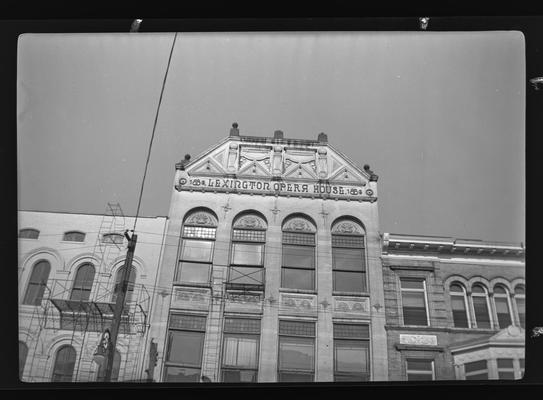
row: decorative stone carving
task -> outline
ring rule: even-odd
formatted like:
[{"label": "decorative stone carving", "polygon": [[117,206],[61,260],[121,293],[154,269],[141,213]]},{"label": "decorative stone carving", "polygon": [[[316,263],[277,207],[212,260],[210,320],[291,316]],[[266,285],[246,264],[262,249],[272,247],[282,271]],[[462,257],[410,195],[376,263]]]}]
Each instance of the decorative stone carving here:
[{"label": "decorative stone carving", "polygon": [[280,312],[286,313],[303,314],[316,314],[317,310],[317,299],[316,295],[304,294],[284,293],[280,293]]},{"label": "decorative stone carving", "polygon": [[238,144],[236,143],[231,143],[229,146],[228,156],[227,161],[227,171],[230,173],[234,173],[236,170],[236,163]]},{"label": "decorative stone carving", "polygon": [[300,217],[294,217],[286,221],[283,227],[283,231],[306,232],[316,233],[316,228],[311,222],[304,218]]},{"label": "decorative stone carving", "polygon": [[369,316],[370,312],[369,303],[369,298],[365,297],[343,296],[334,296],[333,302],[334,306],[334,311],[343,313],[347,313],[361,315],[365,315]]},{"label": "decorative stone carving", "polygon": [[233,228],[251,229],[267,229],[267,224],[262,218],[258,216],[253,214],[248,215],[244,215],[238,218],[235,222]]},{"label": "decorative stone carving", "polygon": [[225,312],[242,312],[261,313],[263,304],[263,294],[256,292],[248,292],[226,291],[225,308]]},{"label": "decorative stone carving", "polygon": [[362,227],[357,223],[353,221],[347,220],[344,220],[337,222],[333,225],[332,230],[332,234],[340,234],[359,235],[363,235],[364,231]]},{"label": "decorative stone carving", "polygon": [[282,174],[283,171],[282,166],[282,147],[280,146],[274,146],[273,151],[273,164],[272,173],[274,176],[278,176]]},{"label": "decorative stone carving", "polygon": [[206,311],[209,307],[210,300],[210,290],[208,289],[195,288],[175,287],[174,290],[171,307],[174,308],[205,309]]},{"label": "decorative stone carving", "polygon": [[217,220],[214,216],[207,212],[201,211],[202,212],[197,212],[190,215],[185,222],[185,225],[196,225],[203,226],[216,227],[218,224]]},{"label": "decorative stone carving", "polygon": [[437,346],[437,335],[428,335],[406,334],[400,334],[400,344],[412,345],[431,346]]}]

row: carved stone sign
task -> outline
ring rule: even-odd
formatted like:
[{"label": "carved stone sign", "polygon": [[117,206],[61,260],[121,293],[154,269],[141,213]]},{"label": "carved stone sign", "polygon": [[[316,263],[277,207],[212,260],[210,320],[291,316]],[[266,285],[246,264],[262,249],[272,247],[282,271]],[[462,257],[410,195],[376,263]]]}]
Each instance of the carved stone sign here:
[{"label": "carved stone sign", "polygon": [[269,195],[312,197],[329,197],[348,198],[354,200],[374,200],[373,192],[368,192],[363,185],[343,185],[303,183],[299,182],[293,183],[282,181],[274,181],[249,179],[215,178],[191,177],[187,175],[179,178],[176,188],[179,191],[212,191]]},{"label": "carved stone sign", "polygon": [[175,287],[174,289],[171,307],[174,308],[189,308],[201,310],[203,309],[208,310],[209,308],[211,292],[209,289],[195,288]]},{"label": "carved stone sign", "polygon": [[225,307],[225,311],[230,312],[241,312],[262,313],[263,296],[261,292],[245,292],[227,291],[226,294]]},{"label": "carved stone sign", "polygon": [[317,295],[304,294],[284,293],[280,293],[280,312],[284,313],[305,314],[317,314]]},{"label": "carved stone sign", "polygon": [[400,344],[413,345],[433,346],[437,346],[437,335],[428,335],[406,334],[400,334]]},{"label": "carved stone sign", "polygon": [[334,310],[336,312],[346,313],[370,316],[370,308],[369,297],[339,296],[334,296],[333,300]]}]

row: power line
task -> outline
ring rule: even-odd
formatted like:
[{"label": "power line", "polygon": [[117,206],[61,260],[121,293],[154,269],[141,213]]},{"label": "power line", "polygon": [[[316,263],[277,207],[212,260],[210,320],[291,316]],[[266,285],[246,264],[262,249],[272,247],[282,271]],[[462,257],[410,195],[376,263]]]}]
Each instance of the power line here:
[{"label": "power line", "polygon": [[160,94],[154,121],[153,126],[151,138],[149,145],[141,187],[139,195],[138,204],[134,224],[134,231],[136,230],[136,226],[140,210],[141,203],[148,166],[150,158],[152,146],[155,134],[159,113],[168,74],[175,44],[177,36],[177,32],[176,32],[173,40],[163,81]]}]

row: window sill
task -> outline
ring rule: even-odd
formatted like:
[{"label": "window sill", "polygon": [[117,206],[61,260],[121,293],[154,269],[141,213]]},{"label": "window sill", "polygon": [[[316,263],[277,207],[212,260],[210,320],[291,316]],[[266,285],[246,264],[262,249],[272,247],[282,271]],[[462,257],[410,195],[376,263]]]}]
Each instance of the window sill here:
[{"label": "window sill", "polygon": [[279,292],[290,293],[308,294],[313,295],[317,295],[317,291],[313,290],[294,289],[286,288],[279,288]]},{"label": "window sill", "polygon": [[332,295],[335,296],[342,296],[361,297],[368,297],[371,295],[367,292],[347,292],[337,291],[333,291]]},{"label": "window sill", "polygon": [[211,283],[207,283],[189,282],[175,281],[174,283],[173,281],[173,286],[177,286],[194,287],[207,288],[211,288]]}]

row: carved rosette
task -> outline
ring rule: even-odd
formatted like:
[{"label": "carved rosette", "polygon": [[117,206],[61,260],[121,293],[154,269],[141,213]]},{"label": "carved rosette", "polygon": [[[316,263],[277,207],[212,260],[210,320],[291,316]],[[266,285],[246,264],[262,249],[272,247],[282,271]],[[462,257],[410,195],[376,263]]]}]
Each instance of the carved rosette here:
[{"label": "carved rosette", "polygon": [[317,296],[315,295],[302,294],[286,293],[280,293],[280,312],[284,314],[292,314],[317,315]]},{"label": "carved rosette", "polygon": [[195,225],[200,226],[217,227],[218,223],[217,219],[210,213],[203,211],[199,211],[201,212],[196,212],[190,215],[185,221],[185,225]]},{"label": "carved rosette", "polygon": [[342,313],[355,314],[359,316],[370,316],[369,302],[369,298],[365,297],[343,296],[334,296],[333,304],[333,308],[335,312]]},{"label": "carved rosette", "polygon": [[233,226],[234,228],[247,229],[258,229],[263,230],[267,229],[267,224],[264,219],[256,215],[252,214],[247,214],[249,215],[244,215],[238,218],[235,222]]},{"label": "carved rosette", "polygon": [[283,231],[301,232],[314,233],[316,232],[316,227],[311,222],[304,218],[300,217],[294,217],[289,219],[284,223],[283,227]]},{"label": "carved rosette", "polygon": [[191,288],[179,287],[175,287],[174,289],[171,307],[174,308],[193,309],[202,310],[208,310],[209,308],[211,291],[209,289]]},{"label": "carved rosette", "polygon": [[262,313],[263,303],[263,297],[262,293],[252,292],[244,292],[226,291],[225,310],[227,312],[239,312]]}]

